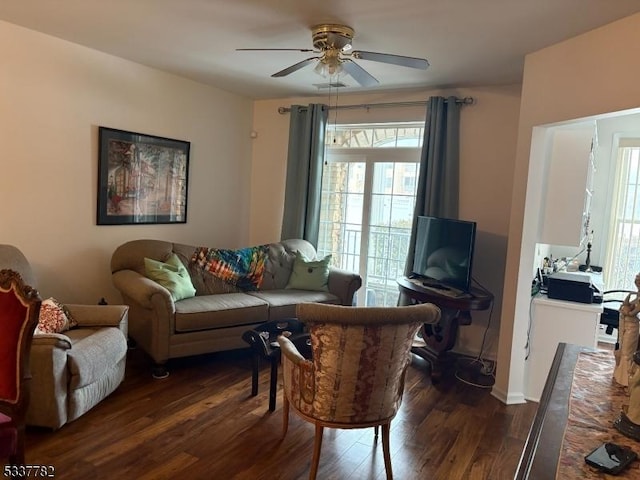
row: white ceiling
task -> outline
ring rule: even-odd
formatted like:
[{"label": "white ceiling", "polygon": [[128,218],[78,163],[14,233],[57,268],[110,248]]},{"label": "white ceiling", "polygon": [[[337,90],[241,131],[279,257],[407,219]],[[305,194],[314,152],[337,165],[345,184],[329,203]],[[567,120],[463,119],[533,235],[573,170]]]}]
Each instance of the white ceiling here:
[{"label": "white ceiling", "polygon": [[296,52],[237,52],[235,48],[312,48],[310,26],[320,23],[344,23],[355,29],[353,49],[427,58],[432,65],[425,71],[361,60],[357,62],[380,81],[380,86],[365,90],[347,77],[342,81],[350,85],[344,91],[377,91],[410,88],[443,88],[455,86],[480,86],[519,83],[521,79],[524,55],[640,11],[640,0],[291,0],[1,0],[0,19],[143,64],[171,72],[253,98],[277,98],[300,95],[327,95],[312,84],[327,82],[309,67],[282,78],[270,78],[271,74],[307,58],[311,54]]}]

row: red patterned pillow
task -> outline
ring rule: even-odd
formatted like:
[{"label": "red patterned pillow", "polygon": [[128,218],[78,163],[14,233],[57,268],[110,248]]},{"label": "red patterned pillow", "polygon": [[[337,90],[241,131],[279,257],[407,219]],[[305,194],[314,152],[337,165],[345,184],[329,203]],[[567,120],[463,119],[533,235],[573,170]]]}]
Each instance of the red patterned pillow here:
[{"label": "red patterned pillow", "polygon": [[61,333],[68,330],[73,327],[77,326],[77,321],[75,321],[66,307],[55,299],[52,297],[42,301],[39,317],[39,321],[35,333]]}]

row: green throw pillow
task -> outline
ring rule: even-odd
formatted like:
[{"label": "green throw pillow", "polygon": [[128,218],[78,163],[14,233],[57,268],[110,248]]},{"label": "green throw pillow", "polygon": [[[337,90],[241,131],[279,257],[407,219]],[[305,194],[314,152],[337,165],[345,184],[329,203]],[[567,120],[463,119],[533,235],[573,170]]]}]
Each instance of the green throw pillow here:
[{"label": "green throw pillow", "polygon": [[296,251],[296,257],[294,261],[293,269],[286,287],[288,289],[294,289],[318,291],[328,291],[329,264],[333,256],[329,255],[320,260],[308,260],[301,253]]},{"label": "green throw pillow", "polygon": [[147,258],[144,259],[146,276],[163,286],[170,292],[175,301],[195,296],[196,290],[193,285],[188,272],[176,254],[172,254],[165,263]]}]

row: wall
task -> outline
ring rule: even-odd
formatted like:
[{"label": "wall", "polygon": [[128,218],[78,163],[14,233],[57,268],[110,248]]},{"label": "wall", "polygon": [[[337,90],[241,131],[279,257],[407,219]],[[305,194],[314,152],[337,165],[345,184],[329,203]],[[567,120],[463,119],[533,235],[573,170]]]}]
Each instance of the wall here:
[{"label": "wall", "polygon": [[[520,85],[506,87],[461,89],[442,91],[425,91],[368,95],[355,95],[339,94],[338,105],[351,105],[407,101],[426,101],[430,95],[474,96],[476,105],[461,107],[461,184],[460,217],[478,221],[474,277],[495,294],[496,303],[486,344],[487,358],[495,357],[505,261],[511,188],[520,97]],[[288,107],[293,104],[324,103],[336,105],[335,96],[315,98],[296,98],[256,101],[253,127],[258,137],[254,138],[252,181],[251,224],[250,237],[253,244],[279,240],[282,217],[288,141],[289,114],[278,114],[278,107]],[[366,123],[404,121],[425,121],[425,107],[394,107],[386,108],[355,109],[330,111],[329,123]],[[473,325],[460,328],[457,351],[474,354],[479,352],[484,331],[489,321],[489,311],[474,314]]]},{"label": "wall", "polygon": [[[605,266],[607,245],[610,240],[609,235],[613,226],[610,220],[610,214],[615,193],[615,181],[617,154],[617,142],[619,137],[640,137],[640,115],[617,113],[613,116],[608,115],[597,120],[597,137],[598,141],[594,151],[595,164],[596,168],[594,176],[594,193],[591,205],[591,225],[593,232],[593,241],[591,255],[591,265]],[[554,245],[540,245],[540,254],[533,267],[541,266],[543,256],[553,255],[554,259],[565,257],[571,258],[577,255],[576,260],[581,264],[585,263],[587,254],[584,247],[570,247]],[[629,278],[629,287],[633,289],[633,278]]]},{"label": "wall", "polygon": [[511,209],[498,356],[498,370],[493,395],[508,403],[522,402],[525,365],[525,351],[529,310],[531,273],[533,269],[534,252],[540,229],[539,212],[544,176],[540,169],[538,145],[542,143],[546,125],[574,119],[587,118],[606,113],[624,111],[640,107],[640,90],[637,85],[640,64],[632,61],[632,53],[640,49],[640,14],[636,14],[527,56],[525,62]]},{"label": "wall", "polygon": [[[111,284],[109,263],[112,251],[124,241],[141,238],[158,238],[193,244],[239,247],[248,242],[250,197],[247,184],[250,177],[252,100],[219,90],[0,21],[0,144],[2,148],[0,182],[0,242],[17,245],[32,263],[43,297],[53,296],[64,302],[96,303],[103,295],[111,303],[119,301],[119,295]],[[98,125],[183,140],[191,142],[188,195],[188,220],[187,224],[159,225],[96,226]]]}]

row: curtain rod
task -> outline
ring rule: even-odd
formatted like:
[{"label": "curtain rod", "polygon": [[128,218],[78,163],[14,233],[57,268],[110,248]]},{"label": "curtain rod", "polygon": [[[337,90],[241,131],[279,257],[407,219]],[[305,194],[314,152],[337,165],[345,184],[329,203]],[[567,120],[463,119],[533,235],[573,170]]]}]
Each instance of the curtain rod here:
[{"label": "curtain rod", "polygon": [[[349,105],[329,106],[329,110],[339,109],[337,110],[348,109],[359,109],[361,108],[366,109],[382,107],[414,106],[423,106],[429,103],[426,101],[410,101],[406,102],[397,102],[381,103],[363,104]],[[468,105],[473,105],[476,100],[472,97],[465,97],[461,99],[457,97],[456,102],[457,104]],[[290,112],[292,108],[286,107],[278,107],[278,113],[283,114]]]}]

